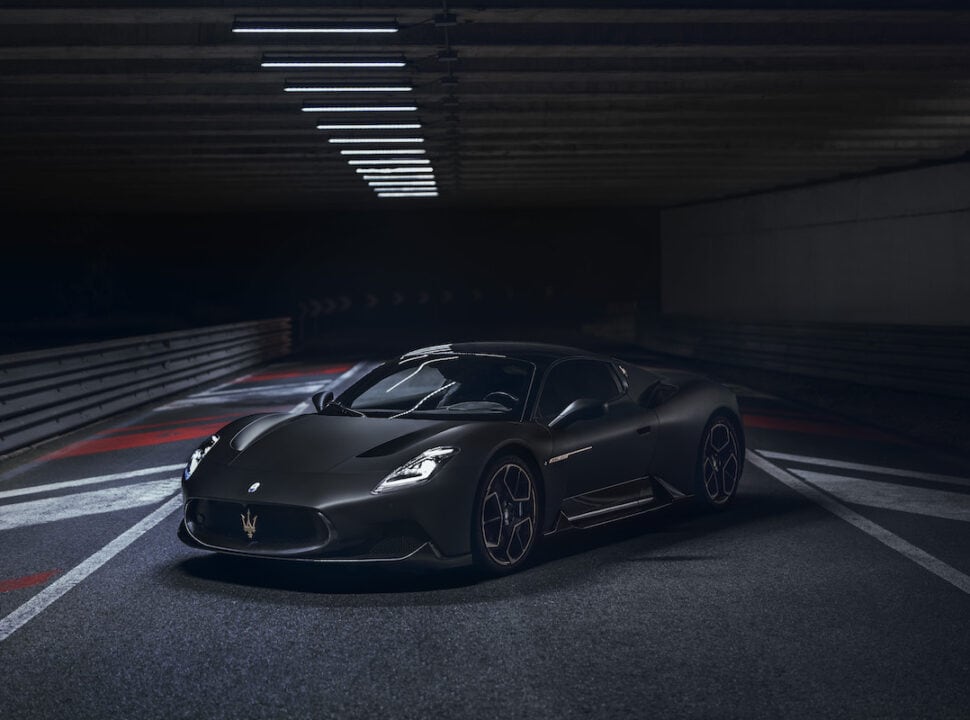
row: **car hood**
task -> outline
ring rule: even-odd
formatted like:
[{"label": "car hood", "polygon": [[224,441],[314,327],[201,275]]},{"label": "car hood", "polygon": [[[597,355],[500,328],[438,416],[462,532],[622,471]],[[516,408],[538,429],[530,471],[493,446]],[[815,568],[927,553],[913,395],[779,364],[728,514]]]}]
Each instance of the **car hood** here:
[{"label": "car hood", "polygon": [[234,448],[241,448],[228,464],[235,468],[293,473],[323,473],[359,456],[371,458],[388,457],[391,463],[396,455],[416,444],[424,442],[457,423],[450,421],[351,417],[305,414],[294,416],[266,415],[256,419],[237,432],[231,442]]}]

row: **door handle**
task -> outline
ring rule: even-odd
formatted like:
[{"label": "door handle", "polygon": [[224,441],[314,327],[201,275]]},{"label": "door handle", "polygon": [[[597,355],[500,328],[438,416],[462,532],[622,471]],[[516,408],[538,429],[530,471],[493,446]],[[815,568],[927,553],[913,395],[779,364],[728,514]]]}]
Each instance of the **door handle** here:
[{"label": "door handle", "polygon": [[653,426],[648,425],[637,428],[636,432],[640,435],[645,435],[651,432]]}]

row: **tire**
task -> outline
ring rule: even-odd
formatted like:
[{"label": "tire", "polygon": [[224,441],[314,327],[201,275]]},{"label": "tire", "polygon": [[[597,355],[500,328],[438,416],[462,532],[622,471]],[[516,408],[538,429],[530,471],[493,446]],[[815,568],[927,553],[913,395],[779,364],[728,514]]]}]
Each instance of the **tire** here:
[{"label": "tire", "polygon": [[472,516],[471,529],[471,546],[476,566],[487,575],[497,576],[515,572],[526,564],[538,543],[541,532],[541,506],[538,488],[538,475],[530,463],[519,456],[507,454],[495,457],[487,466],[480,481]]},{"label": "tire", "polygon": [[703,431],[697,458],[694,485],[694,495],[697,502],[705,508],[720,509],[727,507],[735,497],[744,465],[744,443],[737,422],[732,416],[725,413],[716,413],[709,420]]}]

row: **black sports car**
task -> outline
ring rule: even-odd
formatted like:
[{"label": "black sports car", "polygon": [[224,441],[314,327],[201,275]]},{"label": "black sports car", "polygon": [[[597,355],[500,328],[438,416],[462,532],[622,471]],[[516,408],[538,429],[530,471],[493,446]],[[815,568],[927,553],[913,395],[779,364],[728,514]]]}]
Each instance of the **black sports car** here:
[{"label": "black sports car", "polygon": [[192,547],[228,553],[323,562],[431,561],[447,565],[474,562],[491,573],[508,573],[525,563],[541,538],[568,528],[586,528],[648,512],[691,496],[708,506],[724,506],[733,499],[744,464],[744,441],[736,399],[729,389],[695,375],[643,367],[567,347],[518,343],[464,343],[418,349],[377,367],[339,395],[315,394],[316,414],[259,414],[234,421],[195,450],[183,474],[184,515],[178,536]]}]

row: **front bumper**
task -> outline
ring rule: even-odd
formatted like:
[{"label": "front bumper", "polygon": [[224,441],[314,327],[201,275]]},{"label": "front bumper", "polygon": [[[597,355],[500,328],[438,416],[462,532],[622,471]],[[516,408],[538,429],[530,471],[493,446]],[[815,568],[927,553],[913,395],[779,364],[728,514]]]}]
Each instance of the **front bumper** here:
[{"label": "front bumper", "polygon": [[200,540],[189,530],[183,516],[178,528],[178,536],[181,541],[192,548],[246,557],[261,558],[270,558],[293,561],[337,565],[370,564],[378,565],[391,564],[418,568],[425,567],[438,569],[467,566],[473,562],[470,554],[449,557],[442,555],[430,540],[419,543],[413,548],[404,543],[397,549],[392,548],[389,543],[376,549],[373,545],[369,549],[330,554],[319,553],[298,554],[269,551],[259,547],[254,543],[248,546],[232,547],[221,545],[211,545]]},{"label": "front bumper", "polygon": [[457,459],[446,464],[426,485],[380,494],[371,492],[386,472],[351,474],[323,473],[318,475],[274,473],[206,463],[183,486],[183,518],[180,537],[191,546],[214,551],[253,556],[336,562],[401,562],[427,555],[447,564],[467,562],[470,557],[470,525],[478,468],[466,467]]}]

